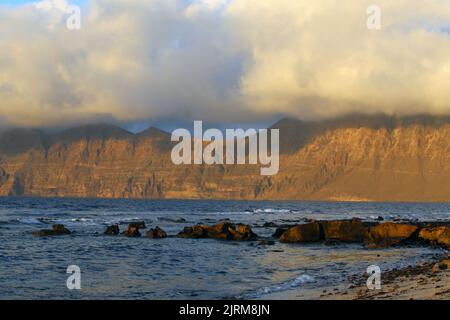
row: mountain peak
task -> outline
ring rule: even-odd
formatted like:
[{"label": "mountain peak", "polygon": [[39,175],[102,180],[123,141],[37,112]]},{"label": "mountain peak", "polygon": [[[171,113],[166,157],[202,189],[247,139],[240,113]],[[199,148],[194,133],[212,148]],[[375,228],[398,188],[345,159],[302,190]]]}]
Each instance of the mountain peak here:
[{"label": "mountain peak", "polygon": [[100,123],[102,124],[90,124],[72,128],[65,130],[57,135],[57,139],[63,139],[61,140],[71,141],[79,139],[91,140],[96,139],[106,140],[107,139],[125,139],[129,138],[134,135],[128,131],[124,129],[114,125],[106,124]]},{"label": "mountain peak", "polygon": [[158,128],[154,127],[149,127],[149,128],[139,133],[138,136],[143,137],[165,138],[169,138],[170,136],[171,135],[167,132]]}]

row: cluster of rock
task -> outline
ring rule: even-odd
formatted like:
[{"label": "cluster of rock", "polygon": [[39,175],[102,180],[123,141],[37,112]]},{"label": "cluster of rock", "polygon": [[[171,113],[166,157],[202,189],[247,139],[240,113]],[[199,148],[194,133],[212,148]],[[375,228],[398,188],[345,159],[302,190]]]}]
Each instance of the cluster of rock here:
[{"label": "cluster of rock", "polygon": [[56,224],[52,226],[52,229],[46,229],[33,232],[32,234],[36,236],[40,236],[43,237],[47,236],[51,236],[68,235],[72,232],[65,228],[65,226],[61,224]]},{"label": "cluster of rock", "polygon": [[450,247],[450,227],[429,225],[422,226],[418,224],[400,223],[396,223],[388,222],[375,224],[371,223],[365,223],[358,219],[350,220],[326,221],[315,221],[290,227],[286,230],[277,230],[274,236],[279,237],[281,242],[292,243],[301,243],[325,241],[332,242],[352,242],[363,243],[369,248],[382,248],[403,243],[421,242],[425,242],[446,247]]},{"label": "cluster of rock", "polygon": [[[201,224],[190,227],[185,227],[183,231],[178,234],[177,237],[182,238],[206,238],[241,241],[249,241],[257,239],[257,235],[254,233],[249,225],[231,223],[227,221],[222,221],[215,225],[211,226],[203,225]],[[129,224],[123,235],[127,237],[141,237],[140,229],[146,229],[145,222],[134,222]],[[66,229],[62,225],[54,226],[54,230],[42,230],[32,233],[37,236],[46,236],[70,234],[70,231]],[[153,239],[167,238],[167,233],[159,227],[155,228],[150,228],[146,233],[146,237]],[[107,227],[104,233],[106,235],[115,236],[120,234],[120,229],[118,223]]]},{"label": "cluster of rock", "polygon": [[183,231],[178,234],[177,237],[182,238],[209,238],[226,240],[245,241],[256,240],[257,236],[252,230],[250,226],[243,224],[235,224],[225,221],[224,221],[212,226],[202,225],[202,224],[189,227],[185,227]]},{"label": "cluster of rock", "polygon": [[[129,224],[126,230],[125,230],[123,234],[127,237],[139,237],[141,236],[140,229],[145,229],[146,227],[145,222],[141,221],[142,222],[134,222]],[[150,228],[146,233],[147,238],[154,239],[160,239],[165,238],[167,237],[167,233],[163,230],[157,226],[156,228]]]},{"label": "cluster of rock", "polygon": [[[57,225],[53,225],[53,229],[47,230],[41,230],[32,232],[33,235],[42,237],[53,236],[68,235],[72,232],[65,228],[64,225],[59,224]],[[129,224],[127,228],[123,233],[124,236],[129,237],[141,237],[140,229],[145,229],[146,227],[145,222],[141,221],[142,222],[133,222]],[[157,226],[156,228],[150,228],[145,235],[149,238],[154,239],[166,238],[167,236],[166,232]],[[120,235],[120,229],[118,224],[113,224],[115,225],[108,226],[104,232],[104,235],[115,236]]]},{"label": "cluster of rock", "polygon": [[[350,220],[316,221],[296,225],[283,229],[277,229],[273,236],[282,242],[287,243],[336,242],[345,242],[362,243],[368,248],[382,248],[405,243],[426,243],[450,248],[450,229],[448,225],[427,224],[423,225],[419,224],[384,222],[364,222],[358,219]],[[176,237],[181,238],[201,239],[206,238],[239,241],[247,241],[258,240],[258,236],[254,233],[249,225],[232,223],[228,221],[223,221],[211,226],[200,224],[184,228]],[[67,235],[72,233],[62,225],[54,225],[52,229],[33,232],[35,236],[48,236]],[[145,222],[131,222],[122,234],[127,237],[140,237],[142,229],[146,228]],[[167,238],[167,233],[160,227],[147,229],[146,236],[151,239]],[[106,235],[120,235],[119,225],[115,224],[107,227],[104,233]]]}]

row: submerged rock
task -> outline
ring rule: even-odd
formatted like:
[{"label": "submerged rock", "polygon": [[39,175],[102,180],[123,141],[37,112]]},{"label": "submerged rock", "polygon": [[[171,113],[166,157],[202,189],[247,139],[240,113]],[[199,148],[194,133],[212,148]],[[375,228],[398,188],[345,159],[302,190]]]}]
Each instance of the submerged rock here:
[{"label": "submerged rock", "polygon": [[105,231],[104,234],[107,235],[118,235],[120,233],[119,226],[120,225],[116,224],[114,225],[108,226]]},{"label": "submerged rock", "polygon": [[450,227],[446,226],[439,226],[437,227],[426,227],[420,230],[419,235],[418,234],[419,239],[423,240],[439,245],[450,247]]},{"label": "submerged rock", "polygon": [[368,228],[364,225],[360,219],[355,218],[351,220],[346,220],[326,221],[320,222],[323,229],[324,235],[325,240],[330,241],[355,242],[362,242],[367,236],[368,232]]},{"label": "submerged rock", "polygon": [[299,225],[290,228],[281,235],[280,240],[282,242],[295,243],[312,242],[316,242],[321,240],[321,229],[319,223],[315,222]]},{"label": "submerged rock", "polygon": [[182,223],[186,222],[186,219],[182,218],[178,218],[162,217],[158,217],[158,221],[163,221],[175,223]]},{"label": "submerged rock", "polygon": [[228,240],[247,241],[256,239],[257,235],[253,233],[253,232],[250,226],[242,224],[234,224],[227,221],[223,221],[213,226],[202,225],[198,225],[191,227],[187,227],[181,232],[177,236],[181,238],[210,238]]},{"label": "submerged rock", "polygon": [[139,231],[139,228],[133,225],[134,224],[129,224],[128,228],[125,230],[124,235],[127,237],[140,237],[141,235]]},{"label": "submerged rock", "polygon": [[71,234],[71,231],[65,228],[65,226],[61,224],[56,224],[52,226],[52,229],[42,230],[36,231],[32,233],[35,236],[39,236],[43,237],[48,236],[54,236],[67,235]]},{"label": "submerged rock", "polygon": [[369,228],[368,235],[364,241],[369,248],[382,248],[398,244],[413,237],[413,234],[418,230],[417,226],[409,224],[405,224],[386,222],[377,225]]},{"label": "submerged rock", "polygon": [[160,239],[165,238],[167,237],[167,233],[163,230],[157,226],[155,229],[152,229],[148,230],[146,234],[147,238],[156,239]]}]

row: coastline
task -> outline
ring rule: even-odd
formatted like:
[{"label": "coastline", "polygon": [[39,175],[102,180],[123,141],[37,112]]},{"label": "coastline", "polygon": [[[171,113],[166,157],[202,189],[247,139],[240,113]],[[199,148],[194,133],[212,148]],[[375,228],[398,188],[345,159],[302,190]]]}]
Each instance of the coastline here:
[{"label": "coastline", "polygon": [[379,290],[369,290],[366,285],[364,279],[356,279],[348,285],[351,287],[343,291],[334,292],[329,295],[324,294],[318,297],[318,299],[335,300],[426,300],[446,300],[450,299],[450,270],[438,268],[441,262],[429,262],[427,263],[409,267],[399,270],[391,270],[383,274],[382,288]]},{"label": "coastline", "polygon": [[446,300],[450,299],[450,268],[442,269],[438,267],[444,260],[448,265],[450,256],[449,254],[442,254],[443,259],[439,259],[421,263],[416,265],[397,270],[393,269],[382,273],[381,290],[369,290],[366,285],[367,277],[364,275],[348,279],[348,282],[333,286],[326,289],[311,289],[300,287],[296,290],[293,290],[266,295],[265,298],[271,300]]},{"label": "coastline", "polygon": [[[448,216],[450,205],[425,206],[363,205],[344,203],[286,203],[182,201],[126,201],[19,199],[9,199],[2,203],[0,222],[2,232],[0,238],[4,244],[1,272],[5,274],[3,297],[18,298],[37,297],[41,299],[59,297],[71,299],[85,298],[190,299],[274,300],[343,299],[372,299],[368,294],[357,293],[364,288],[365,280],[349,279],[356,276],[362,277],[368,266],[378,265],[383,273],[383,289],[390,288],[389,270],[430,263],[448,253],[446,230],[450,227]],[[70,265],[78,265],[83,273],[83,290],[78,293],[65,290],[66,267]],[[405,288],[414,296],[435,299],[448,296],[439,289],[436,297]],[[441,286],[432,273],[422,272],[424,278],[436,286]],[[412,277],[407,277],[412,286],[424,291],[423,283]],[[25,240],[27,249],[12,251],[4,248],[20,248]],[[44,291],[50,284],[57,287],[57,291]],[[35,270],[38,276],[30,277],[29,270]],[[449,280],[440,274],[443,283]],[[406,299],[404,292],[402,296],[392,298]],[[437,288],[429,287],[431,293]],[[379,293],[374,299],[383,297]]]}]

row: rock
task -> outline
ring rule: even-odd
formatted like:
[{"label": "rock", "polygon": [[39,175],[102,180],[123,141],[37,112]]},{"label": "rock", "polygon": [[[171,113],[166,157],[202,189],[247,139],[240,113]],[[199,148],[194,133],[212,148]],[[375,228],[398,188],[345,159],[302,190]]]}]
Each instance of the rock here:
[{"label": "rock", "polygon": [[183,218],[179,218],[175,219],[168,217],[158,217],[158,221],[165,221],[175,223],[183,223],[187,221]]},{"label": "rock", "polygon": [[56,224],[52,226],[52,229],[48,230],[42,230],[36,231],[32,233],[35,236],[39,236],[43,237],[48,236],[53,236],[68,235],[72,232],[65,228],[65,226],[61,224]]},{"label": "rock", "polygon": [[157,226],[155,229],[150,229],[146,234],[147,238],[156,239],[160,239],[165,238],[167,237],[167,233],[163,230]]},{"label": "rock", "polygon": [[210,238],[228,240],[246,241],[250,240],[254,240],[257,236],[253,232],[250,226],[242,224],[234,224],[227,221],[222,221],[216,225],[210,226],[202,225],[198,225],[191,227],[187,227],[181,232],[176,236],[183,238]]},{"label": "rock", "polygon": [[119,226],[120,225],[116,224],[114,225],[108,226],[105,231],[104,234],[107,235],[118,235],[120,233]]},{"label": "rock", "polygon": [[378,216],[376,220],[379,221],[384,221],[384,218],[382,216]]},{"label": "rock", "polygon": [[287,231],[287,229],[285,228],[277,228],[272,236],[272,237],[279,238],[280,238],[283,233]]},{"label": "rock", "polygon": [[129,223],[129,227],[130,226],[140,229],[145,229],[146,227],[145,222],[143,221],[136,221],[138,222],[133,222]]},{"label": "rock", "polygon": [[124,235],[127,237],[140,237],[141,235],[139,231],[139,228],[133,225],[134,224],[129,224],[128,228],[125,230]]},{"label": "rock", "polygon": [[448,259],[443,259],[443,260],[437,263],[432,267],[432,271],[435,272],[439,272],[447,270],[450,270],[450,260]]},{"label": "rock", "polygon": [[368,236],[363,240],[369,248],[382,248],[397,244],[411,238],[414,233],[418,230],[417,226],[409,224],[405,224],[386,222],[377,225],[369,228]]},{"label": "rock", "polygon": [[368,232],[368,228],[362,223],[360,219],[351,219],[353,220],[329,221],[325,221],[320,223],[323,229],[325,240],[330,241],[355,242],[362,242],[367,236]]},{"label": "rock", "polygon": [[233,240],[243,241],[254,240],[257,236],[253,232],[250,226],[243,224],[236,224],[238,225],[230,224],[232,225],[228,225],[228,227],[227,231],[233,236]]},{"label": "rock", "polygon": [[426,227],[420,230],[418,237],[423,240],[439,245],[450,247],[450,227],[446,226],[440,226],[438,227]]},{"label": "rock", "polygon": [[202,238],[207,238],[208,236],[208,226],[202,225],[195,225],[197,226],[189,227],[185,227],[182,232],[180,232],[177,236],[177,237],[184,238],[193,238],[197,239]]},{"label": "rock", "polygon": [[321,240],[321,232],[319,223],[315,222],[311,222],[313,223],[309,223],[295,226],[290,228],[281,235],[280,240],[283,242],[294,243],[301,242],[299,243],[308,242],[316,242]]}]

